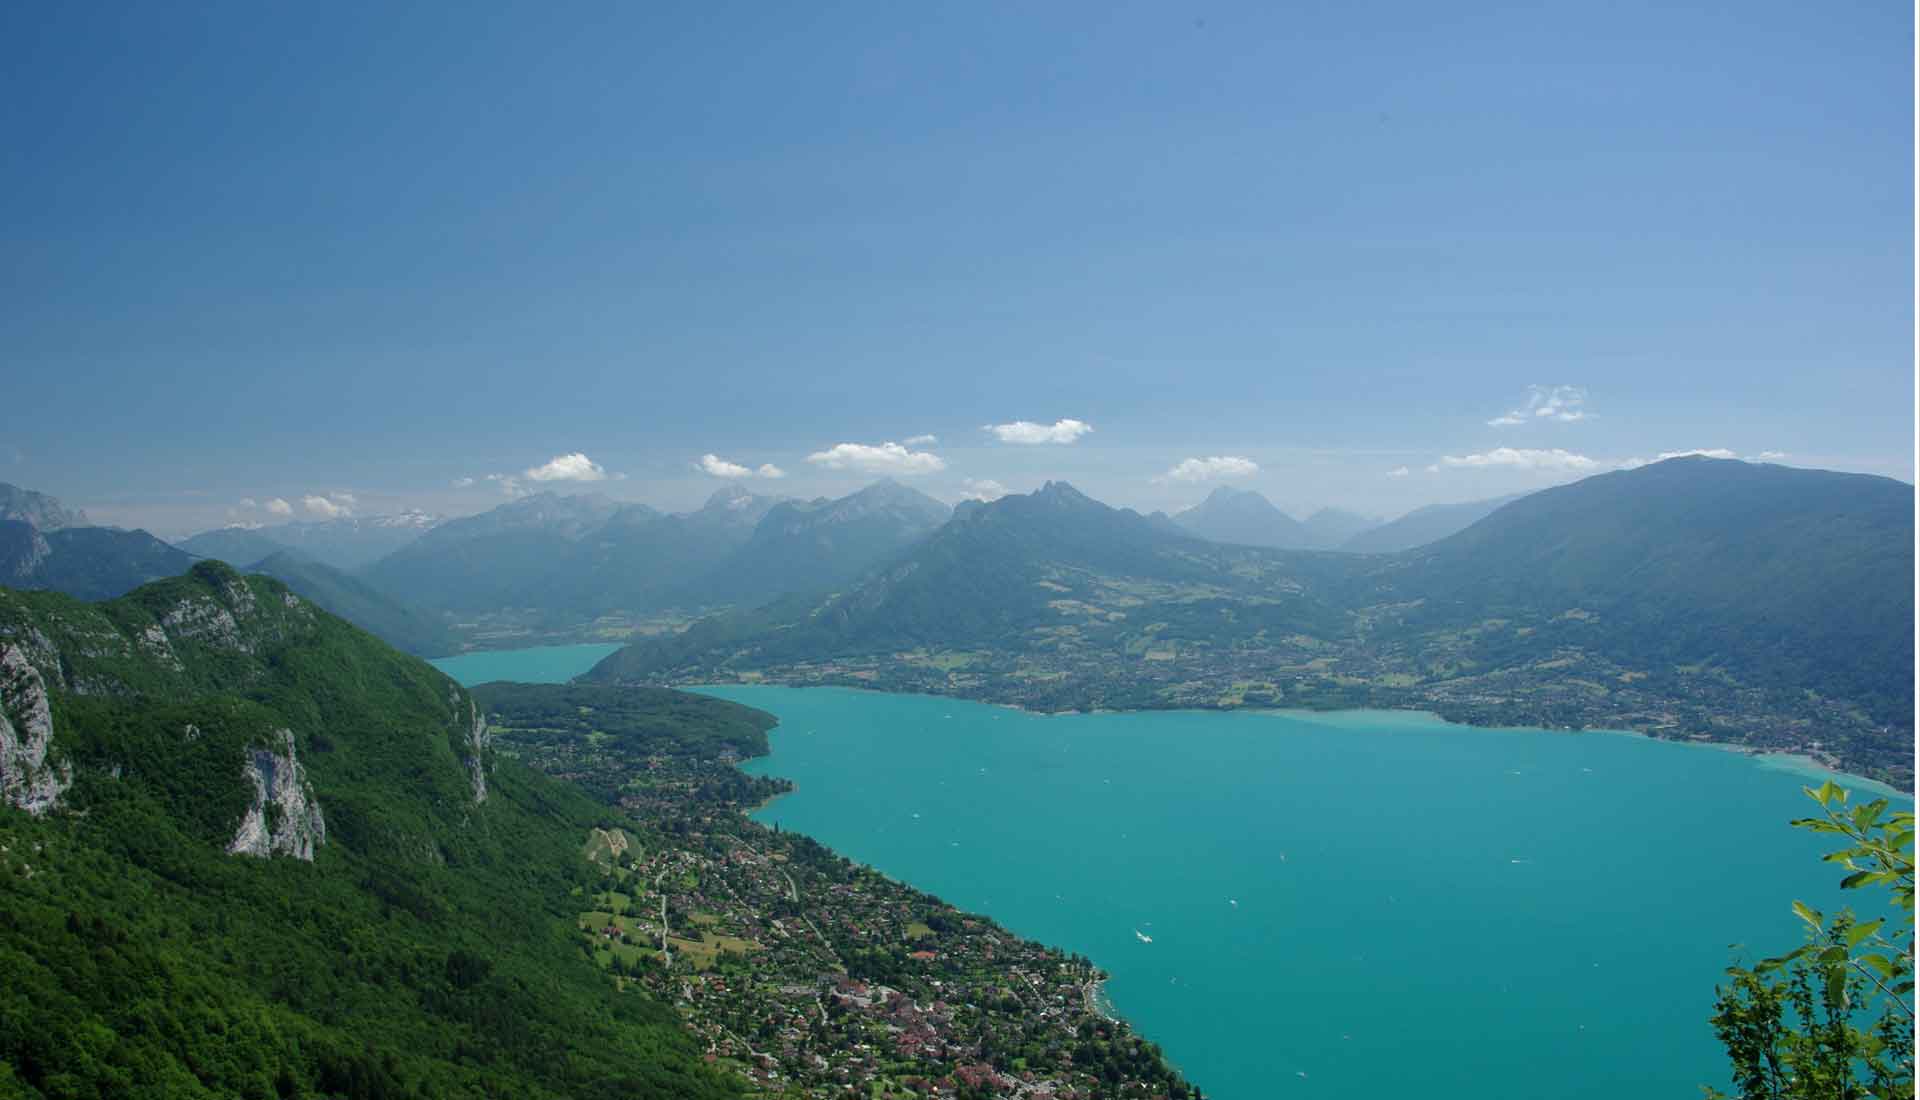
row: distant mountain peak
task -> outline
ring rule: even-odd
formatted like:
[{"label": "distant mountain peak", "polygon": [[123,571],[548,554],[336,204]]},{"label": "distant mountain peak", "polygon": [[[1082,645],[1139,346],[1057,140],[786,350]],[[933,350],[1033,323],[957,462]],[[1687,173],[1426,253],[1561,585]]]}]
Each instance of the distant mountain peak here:
[{"label": "distant mountain peak", "polygon": [[1288,549],[1307,548],[1316,545],[1313,536],[1301,523],[1280,510],[1259,491],[1222,486],[1212,491],[1203,502],[1172,517],[1172,522],[1192,534],[1217,542]]},{"label": "distant mountain peak", "polygon": [[51,531],[71,527],[89,526],[90,522],[82,510],[66,508],[56,497],[0,481],[0,520],[15,520],[27,523],[42,531]]},{"label": "distant mountain peak", "polygon": [[1032,495],[1037,499],[1076,503],[1097,503],[1090,497],[1080,491],[1068,482],[1063,480],[1058,481],[1050,480]]},{"label": "distant mountain peak", "polygon": [[703,506],[703,510],[737,509],[748,506],[756,499],[756,495],[744,487],[736,484],[727,484],[716,490],[709,496]]}]

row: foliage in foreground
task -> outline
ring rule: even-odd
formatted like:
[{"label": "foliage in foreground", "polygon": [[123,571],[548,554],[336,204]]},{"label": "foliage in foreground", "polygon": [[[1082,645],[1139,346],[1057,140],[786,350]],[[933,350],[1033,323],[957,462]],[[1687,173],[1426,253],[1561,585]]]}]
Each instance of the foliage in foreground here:
[{"label": "foliage in foreground", "polygon": [[[1900,917],[1900,925],[1889,931],[1884,918],[1859,920],[1849,908],[1829,917],[1796,900],[1792,908],[1806,925],[1806,942],[1797,949],[1749,967],[1730,967],[1730,984],[1719,989],[1712,1024],[1728,1052],[1739,1096],[1752,1100],[1893,1100],[1914,1097],[1914,1018],[1913,1011],[1914,813],[1889,813],[1885,798],[1848,809],[1848,792],[1829,781],[1807,794],[1821,805],[1823,816],[1796,820],[1793,825],[1844,838],[1845,846],[1824,857],[1847,868],[1841,887],[1887,886]],[[1725,1095],[1708,1088],[1710,1098]]]}]

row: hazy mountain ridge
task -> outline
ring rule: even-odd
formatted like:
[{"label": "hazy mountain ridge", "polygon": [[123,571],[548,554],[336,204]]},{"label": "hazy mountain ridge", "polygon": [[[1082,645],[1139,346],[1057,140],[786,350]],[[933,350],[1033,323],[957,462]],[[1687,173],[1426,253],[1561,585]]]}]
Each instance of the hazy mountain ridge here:
[{"label": "hazy mountain ridge", "polygon": [[1338,549],[1358,553],[1395,553],[1426,545],[1465,529],[1507,504],[1528,495],[1521,493],[1486,500],[1426,506],[1360,532],[1341,544]]},{"label": "hazy mountain ridge", "polygon": [[1319,538],[1302,523],[1281,511],[1258,492],[1223,486],[1216,489],[1200,504],[1171,516],[1172,523],[1191,533],[1216,542],[1284,549],[1305,549],[1317,545]]},{"label": "hazy mountain ridge", "polygon": [[144,531],[96,527],[64,527],[44,532],[28,522],[0,520],[0,582],[19,588],[58,591],[87,600],[115,597],[146,582],[181,573],[195,559]]},{"label": "hazy mountain ridge", "polygon": [[1302,523],[1314,541],[1311,548],[1320,549],[1337,549],[1352,539],[1382,524],[1380,519],[1337,508],[1327,507],[1314,512]]},{"label": "hazy mountain ridge", "polygon": [[818,591],[845,582],[943,522],[949,509],[932,498],[893,483],[881,483],[835,500],[796,502],[756,495],[736,487],[722,488],[696,511],[670,515],[640,504],[619,504],[599,495],[538,494],[473,517],[449,522],[366,570],[367,580],[401,602],[453,612],[488,611],[505,607],[530,608],[582,620],[613,612],[640,613],[672,608],[758,602],[788,591]]},{"label": "hazy mountain ridge", "polygon": [[459,646],[441,617],[401,604],[353,574],[307,558],[292,550],[283,550],[244,567],[247,572],[268,575],[282,582],[298,595],[405,652],[424,657],[444,656],[459,651]]},{"label": "hazy mountain ridge", "polygon": [[68,509],[55,497],[0,481],[0,521],[17,521],[27,523],[44,532],[69,527],[92,526],[84,511],[77,509]]},{"label": "hazy mountain ridge", "polygon": [[306,558],[341,570],[356,570],[408,545],[444,522],[440,518],[415,509],[398,513],[340,517],[324,520],[305,520],[265,525],[233,525],[195,534],[175,544],[196,556],[225,560],[235,565],[258,560],[281,550],[294,550]]},{"label": "hazy mountain ridge", "polygon": [[1255,696],[1310,705],[1418,705],[1477,720],[1636,728],[1786,747],[1843,744],[1856,767],[1907,770],[1879,728],[1911,729],[1912,488],[1884,479],[1690,458],[1591,479],[1524,497],[1434,546],[1390,556],[1280,551],[1185,540],[1143,516],[1108,508],[1061,484],[968,510],[897,560],[839,596],[714,620],[675,638],[635,645],[606,659],[593,677],[654,682],[756,671],[792,680],[861,682],[1047,705],[1205,705]]},{"label": "hazy mountain ridge", "polygon": [[1258,491],[1222,486],[1212,491],[1200,504],[1171,516],[1171,523],[1190,533],[1214,542],[1288,550],[1320,550],[1343,549],[1346,542],[1380,525],[1381,521],[1337,508],[1322,508],[1301,521],[1280,510]]},{"label": "hazy mountain ridge", "polygon": [[766,510],[745,543],[736,548],[716,569],[688,587],[688,603],[758,604],[782,595],[821,592],[846,584],[877,563],[893,556],[947,522],[952,510],[942,502],[888,479],[844,497],[806,502],[783,501]]}]

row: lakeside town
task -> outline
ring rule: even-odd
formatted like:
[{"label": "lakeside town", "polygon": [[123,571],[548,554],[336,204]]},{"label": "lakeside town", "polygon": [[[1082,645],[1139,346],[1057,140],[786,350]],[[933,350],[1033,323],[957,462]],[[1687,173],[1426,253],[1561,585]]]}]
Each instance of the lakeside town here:
[{"label": "lakeside town", "polygon": [[505,701],[494,719],[497,748],[549,773],[591,778],[615,803],[581,849],[599,875],[581,894],[577,941],[621,986],[641,988],[678,1009],[713,1065],[731,1071],[762,1094],[797,1097],[1015,1097],[1021,1100],[1196,1099],[1202,1094],[1167,1064],[1159,1049],[1103,1009],[1100,972],[1089,960],[1019,938],[993,923],[837,855],[807,837],[762,826],[745,816],[751,807],[785,786],[737,771],[754,738],[687,743],[640,735],[646,723],[629,712],[621,728],[579,731],[581,699],[637,690],[570,688],[544,696],[550,718]]}]

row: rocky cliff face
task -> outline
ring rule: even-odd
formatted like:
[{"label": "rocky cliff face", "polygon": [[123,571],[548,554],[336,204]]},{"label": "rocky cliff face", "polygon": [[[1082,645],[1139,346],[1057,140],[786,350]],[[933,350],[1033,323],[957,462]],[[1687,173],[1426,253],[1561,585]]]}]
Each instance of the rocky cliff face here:
[{"label": "rocky cliff face", "polygon": [[38,817],[56,807],[63,792],[72,784],[71,768],[63,762],[54,764],[47,759],[53,728],[49,696],[40,674],[18,645],[0,646],[0,800]]},{"label": "rocky cliff face", "polygon": [[232,841],[227,846],[228,853],[266,858],[281,855],[312,862],[316,849],[326,843],[326,829],[323,815],[304,770],[297,758],[291,729],[276,730],[277,750],[258,748],[251,750],[243,764],[243,773],[253,787],[254,795]]},{"label": "rocky cliff face", "polygon": [[13,520],[30,524],[42,531],[58,530],[63,528],[89,525],[89,520],[83,511],[66,508],[58,499],[46,494],[0,482],[0,520]]},{"label": "rocky cliff face", "polygon": [[38,529],[26,522],[0,520],[0,582],[16,585],[31,582],[51,553],[51,548]]},{"label": "rocky cliff face", "polygon": [[484,803],[487,796],[486,769],[486,755],[491,745],[491,735],[485,715],[479,711],[476,701],[469,695],[465,700],[465,720],[461,718],[461,695],[456,689],[451,695],[458,732],[456,736],[456,747],[468,772],[473,792],[473,801],[477,804]]}]

